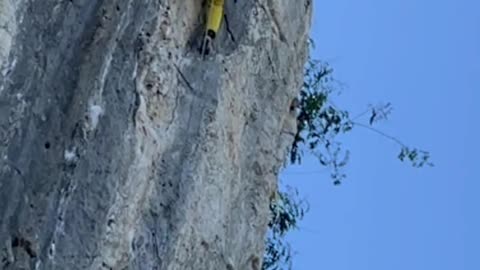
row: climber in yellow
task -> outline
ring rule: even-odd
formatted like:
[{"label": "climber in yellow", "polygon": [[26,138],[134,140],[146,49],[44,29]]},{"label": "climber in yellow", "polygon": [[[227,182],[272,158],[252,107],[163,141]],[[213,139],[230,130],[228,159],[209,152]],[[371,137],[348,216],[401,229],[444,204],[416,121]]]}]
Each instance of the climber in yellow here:
[{"label": "climber in yellow", "polygon": [[212,45],[212,41],[214,40],[221,25],[222,20],[224,12],[224,0],[208,0],[208,11],[207,16],[206,29],[203,43],[202,48],[202,58],[206,54],[208,54],[210,50]]}]

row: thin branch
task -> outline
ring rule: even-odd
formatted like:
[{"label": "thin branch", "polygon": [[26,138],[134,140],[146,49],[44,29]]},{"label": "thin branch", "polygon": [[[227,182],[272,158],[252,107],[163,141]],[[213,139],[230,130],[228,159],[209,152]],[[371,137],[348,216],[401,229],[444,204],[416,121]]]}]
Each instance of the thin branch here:
[{"label": "thin branch", "polygon": [[352,123],[361,127],[365,128],[378,134],[384,137],[393,141],[403,147],[406,147],[406,145],[398,139],[379,130],[365,124],[353,121]]},{"label": "thin branch", "polygon": [[353,118],[352,117],[352,121],[354,121],[362,117],[371,111],[371,108],[369,108],[365,110],[357,115]]}]

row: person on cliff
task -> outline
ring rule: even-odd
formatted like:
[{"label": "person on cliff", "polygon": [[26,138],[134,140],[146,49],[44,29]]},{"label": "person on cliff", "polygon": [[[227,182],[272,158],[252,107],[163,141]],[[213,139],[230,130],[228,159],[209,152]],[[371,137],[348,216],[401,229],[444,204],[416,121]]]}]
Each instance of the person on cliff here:
[{"label": "person on cliff", "polygon": [[201,50],[202,57],[209,54],[212,48],[212,43],[216,36],[219,29],[221,25],[222,20],[224,11],[224,0],[208,0],[208,9],[207,16],[206,29],[204,38]]}]

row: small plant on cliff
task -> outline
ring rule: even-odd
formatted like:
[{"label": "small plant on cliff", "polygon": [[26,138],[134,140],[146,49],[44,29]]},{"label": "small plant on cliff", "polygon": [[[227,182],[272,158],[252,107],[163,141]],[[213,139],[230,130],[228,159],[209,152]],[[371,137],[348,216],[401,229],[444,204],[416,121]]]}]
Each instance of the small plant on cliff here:
[{"label": "small plant on cliff", "polygon": [[305,201],[297,199],[299,198],[297,190],[289,187],[287,190],[278,192],[278,197],[271,202],[270,207],[271,218],[268,225],[269,229],[267,237],[262,269],[267,270],[279,270],[287,266],[291,269],[291,261],[292,255],[290,245],[285,239],[285,235],[290,231],[297,228],[297,224],[303,217],[308,208],[308,206]]}]

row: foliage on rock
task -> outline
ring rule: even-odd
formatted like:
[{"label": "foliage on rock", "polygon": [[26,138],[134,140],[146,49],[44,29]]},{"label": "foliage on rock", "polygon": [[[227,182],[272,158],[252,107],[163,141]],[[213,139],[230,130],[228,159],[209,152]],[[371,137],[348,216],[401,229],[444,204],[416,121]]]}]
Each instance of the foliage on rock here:
[{"label": "foliage on rock", "polygon": [[[289,164],[300,164],[305,153],[317,156],[320,166],[330,168],[330,177],[335,185],[340,185],[347,175],[341,170],[347,165],[351,152],[342,148],[342,144],[338,141],[337,136],[351,131],[356,127],[365,128],[399,145],[400,149],[398,159],[403,162],[408,161],[414,167],[418,168],[432,165],[429,152],[408,146],[398,139],[375,128],[374,124],[387,119],[392,110],[391,103],[375,105],[369,105],[365,111],[352,118],[347,110],[338,109],[332,102],[331,97],[342,85],[332,77],[333,70],[328,64],[318,60],[309,59],[304,69],[304,81],[298,98],[297,117],[297,131],[289,152]],[[293,230],[306,212],[305,202],[298,199],[298,193],[279,192],[280,196],[271,202],[270,208],[271,214],[264,258],[263,270],[270,270],[291,269],[291,263],[292,255],[290,246],[285,239],[286,232]],[[358,122],[363,116],[367,118],[366,123]]]},{"label": "foliage on rock", "polygon": [[290,188],[286,191],[280,191],[277,198],[272,201],[270,205],[271,219],[268,224],[269,230],[266,242],[266,249],[262,267],[263,270],[280,270],[287,266],[291,269],[291,264],[292,252],[289,244],[285,239],[285,235],[290,231],[297,228],[298,222],[302,219],[308,208],[308,207],[305,201],[299,199],[298,193],[294,188]]}]

